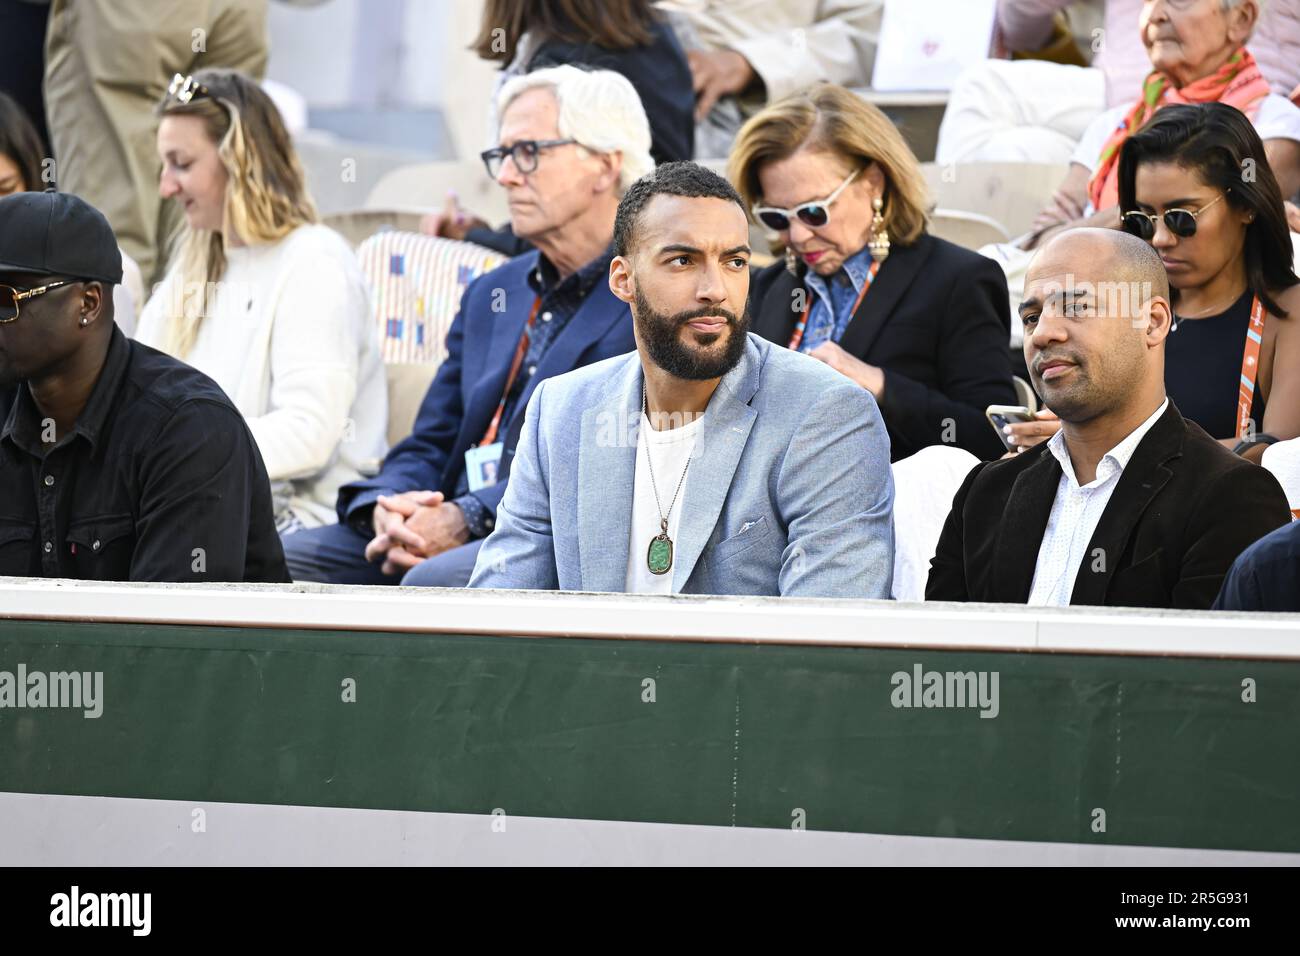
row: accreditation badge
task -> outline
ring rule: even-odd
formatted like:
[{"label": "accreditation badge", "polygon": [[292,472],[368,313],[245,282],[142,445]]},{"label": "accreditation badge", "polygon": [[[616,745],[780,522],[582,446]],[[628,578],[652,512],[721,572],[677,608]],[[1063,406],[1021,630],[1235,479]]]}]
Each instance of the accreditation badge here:
[{"label": "accreditation badge", "polygon": [[472,447],[464,454],[469,491],[474,492],[498,483],[498,471],[503,449],[503,442],[495,442],[489,445]]}]

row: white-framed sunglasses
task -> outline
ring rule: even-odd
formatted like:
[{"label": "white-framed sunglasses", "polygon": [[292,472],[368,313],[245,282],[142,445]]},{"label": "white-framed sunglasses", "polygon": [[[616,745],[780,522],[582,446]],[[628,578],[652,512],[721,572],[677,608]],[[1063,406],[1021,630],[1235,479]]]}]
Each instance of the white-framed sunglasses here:
[{"label": "white-framed sunglasses", "polygon": [[801,223],[813,228],[825,226],[829,221],[829,208],[847,186],[858,176],[862,168],[854,170],[826,199],[807,202],[793,208],[786,208],[756,205],[751,210],[755,219],[765,227],[776,232],[783,232],[789,229],[792,218],[798,218]]}]

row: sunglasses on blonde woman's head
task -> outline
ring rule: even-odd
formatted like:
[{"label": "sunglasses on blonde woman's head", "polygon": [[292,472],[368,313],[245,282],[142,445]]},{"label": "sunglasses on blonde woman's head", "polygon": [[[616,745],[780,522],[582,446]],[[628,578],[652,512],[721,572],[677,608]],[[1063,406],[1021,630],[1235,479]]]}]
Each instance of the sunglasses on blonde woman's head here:
[{"label": "sunglasses on blonde woman's head", "polygon": [[197,82],[193,76],[187,76],[177,73],[173,78],[167,90],[167,96],[182,104],[187,104],[196,97],[211,97],[210,91],[203,85]]},{"label": "sunglasses on blonde woman's head", "polygon": [[1203,213],[1226,197],[1224,193],[1196,211],[1180,208],[1170,209],[1161,214],[1149,213],[1135,210],[1122,213],[1122,224],[1123,230],[1149,243],[1154,238],[1157,220],[1162,219],[1171,233],[1179,238],[1189,238],[1195,235],[1198,227],[1197,218]]},{"label": "sunglasses on blonde woman's head", "polygon": [[766,206],[753,206],[752,211],[754,218],[767,228],[776,232],[783,232],[789,229],[792,218],[798,218],[801,223],[813,228],[825,226],[829,221],[829,208],[842,192],[863,169],[854,170],[826,199],[807,202],[793,208],[786,208]]}]

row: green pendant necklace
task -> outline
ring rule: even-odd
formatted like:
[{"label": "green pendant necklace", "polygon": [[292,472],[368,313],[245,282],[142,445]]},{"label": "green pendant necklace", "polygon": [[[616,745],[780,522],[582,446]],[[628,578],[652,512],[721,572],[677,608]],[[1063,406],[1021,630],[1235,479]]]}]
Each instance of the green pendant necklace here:
[{"label": "green pendant necklace", "polygon": [[[660,517],[660,531],[650,542],[647,552],[647,565],[650,572],[656,575],[665,574],[671,569],[674,555],[674,544],[668,533],[669,517],[682,487],[692,456],[688,456],[667,514],[664,514],[657,491],[657,485],[654,477],[650,444],[647,439],[646,446],[647,464],[653,492]],[[648,395],[643,381],[643,406],[648,425]]]}]

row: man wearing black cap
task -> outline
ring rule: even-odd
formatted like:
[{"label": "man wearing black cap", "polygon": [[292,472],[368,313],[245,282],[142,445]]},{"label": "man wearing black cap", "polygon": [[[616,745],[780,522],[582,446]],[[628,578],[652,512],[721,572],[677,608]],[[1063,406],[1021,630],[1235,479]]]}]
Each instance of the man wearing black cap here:
[{"label": "man wearing black cap", "polygon": [[114,324],[112,288],[123,277],[116,238],[103,215],[80,199],[69,194],[28,192],[0,199],[0,575],[143,581],[289,581],[274,523],[269,485],[261,458],[240,414],[212,380],[183,363],[127,339]]}]

